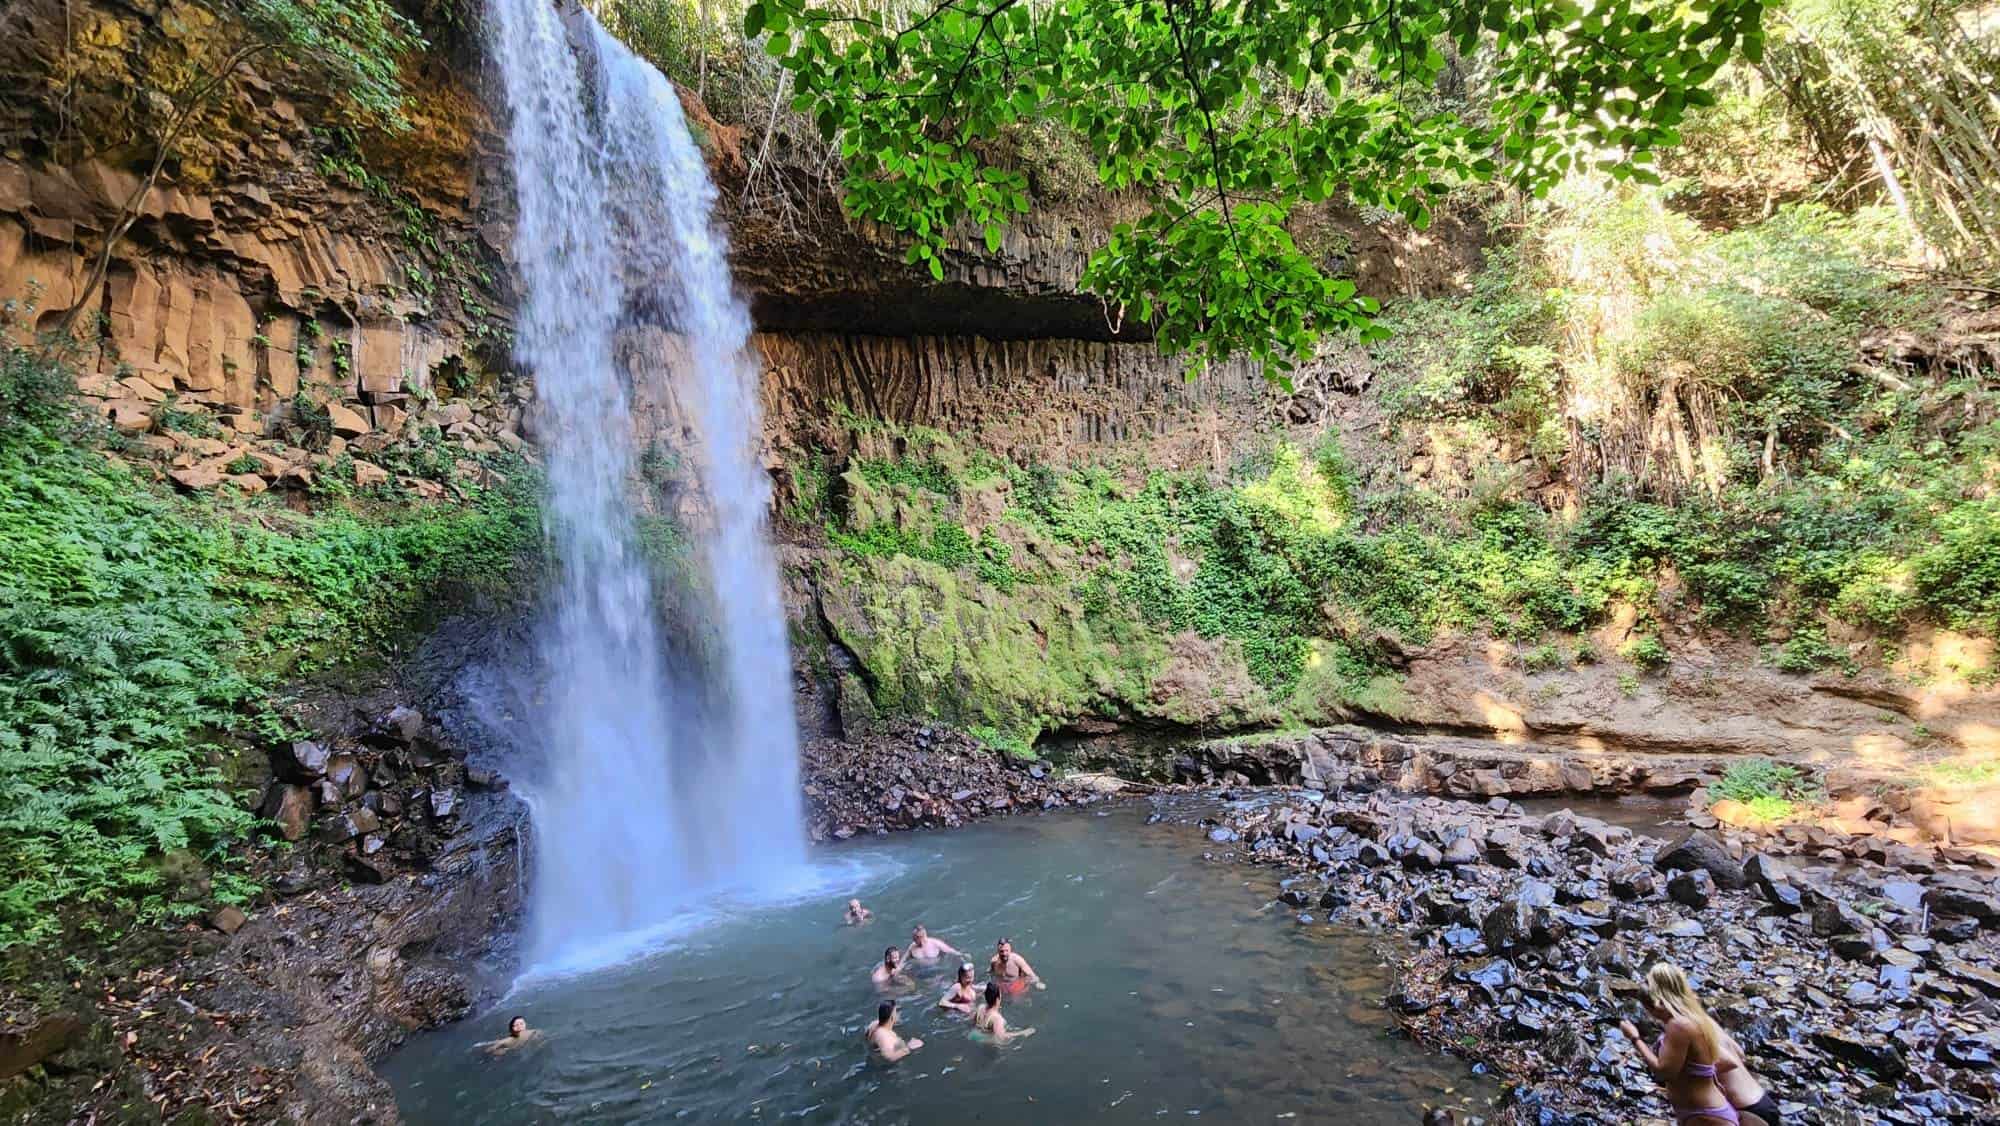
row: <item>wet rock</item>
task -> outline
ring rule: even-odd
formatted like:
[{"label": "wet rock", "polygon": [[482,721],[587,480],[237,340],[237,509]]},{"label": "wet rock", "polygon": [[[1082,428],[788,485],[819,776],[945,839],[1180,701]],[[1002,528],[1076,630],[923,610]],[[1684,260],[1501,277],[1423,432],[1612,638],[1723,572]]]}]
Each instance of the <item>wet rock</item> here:
[{"label": "wet rock", "polygon": [[321,743],[309,741],[299,741],[273,753],[273,769],[279,778],[289,782],[300,783],[312,782],[325,774],[330,754],[327,748]]},{"label": "wet rock", "polygon": [[322,824],[319,834],[320,839],[329,844],[343,844],[361,834],[362,830],[352,813],[337,813]]},{"label": "wet rock", "polygon": [[1486,860],[1494,866],[1506,869],[1519,869],[1526,866],[1528,851],[1526,840],[1519,832],[1511,828],[1502,828],[1488,834],[1484,851]]},{"label": "wet rock", "polygon": [[284,840],[296,842],[303,839],[311,822],[314,806],[314,799],[311,791],[304,786],[279,783],[268,790],[262,813],[276,824],[279,834]]},{"label": "wet rock", "polygon": [[1539,1039],[1547,1035],[1550,1026],[1541,1016],[1525,1006],[1516,1006],[1509,1010],[1503,1010],[1500,1031],[1503,1038],[1516,1041]]},{"label": "wet rock", "polygon": [[1356,859],[1370,868],[1388,866],[1391,862],[1392,858],[1386,849],[1372,841],[1362,843],[1357,852]]},{"label": "wet rock", "polygon": [[1681,919],[1663,928],[1661,933],[1667,937],[1686,939],[1702,938],[1706,936],[1706,930],[1698,920],[1690,919]]},{"label": "wet rock", "polygon": [[416,709],[399,705],[391,710],[381,719],[378,729],[406,747],[424,736],[426,727],[425,717]]},{"label": "wet rock", "polygon": [[1973,1070],[1988,1070],[1993,1069],[1996,1053],[2000,1053],[2000,1039],[1989,1033],[1983,1036],[1967,1035],[1949,1035],[1939,1038],[1932,1057],[1950,1068]]},{"label": "wet rock", "polygon": [[239,908],[232,905],[225,905],[210,915],[208,922],[212,928],[226,935],[234,935],[247,921],[247,915]]},{"label": "wet rock", "polygon": [[1287,889],[1280,893],[1279,899],[1288,906],[1303,907],[1310,905],[1312,900],[1308,894],[1298,889]]},{"label": "wet rock", "polygon": [[1942,970],[1948,978],[1977,990],[1989,997],[2000,999],[2000,973],[1959,961],[1946,963]]},{"label": "wet rock", "polygon": [[1978,920],[1969,917],[1936,915],[1932,917],[1926,932],[1928,936],[1938,941],[1956,944],[1968,942],[1976,938],[1981,928]]},{"label": "wet rock", "polygon": [[1481,852],[1478,843],[1468,836],[1460,836],[1448,842],[1442,850],[1441,857],[1443,863],[1453,867],[1479,863]]},{"label": "wet rock", "polygon": [[1835,1058],[1865,1069],[1885,1079],[1893,1080],[1902,1076],[1907,1070],[1906,1061],[1896,1045],[1884,1039],[1868,1037],[1837,1030],[1824,1030],[1811,1033],[1811,1043]]},{"label": "wet rock", "polygon": [[1405,867],[1414,871],[1431,871],[1443,866],[1444,860],[1442,853],[1435,847],[1426,843],[1418,842],[1402,858]]},{"label": "wet rock", "polygon": [[1707,871],[1700,869],[1676,871],[1668,880],[1667,895],[1673,901],[1695,909],[1706,908],[1715,893],[1715,883]]},{"label": "wet rock", "polygon": [[[1208,838],[1215,843],[1230,843],[1238,840],[1238,835],[1232,830],[1225,827],[1217,827],[1209,831]],[[955,798],[954,800],[963,800]]]},{"label": "wet rock", "polygon": [[1742,888],[1746,882],[1743,869],[1718,840],[1697,829],[1691,829],[1661,847],[1654,859],[1655,866],[1662,871],[1699,870],[1707,872],[1719,886],[1731,889]]},{"label": "wet rock", "polygon": [[1914,973],[1922,964],[1920,956],[1902,949],[1890,949],[1878,952],[1877,982],[1882,988],[1906,995],[1914,985]]},{"label": "wet rock", "polygon": [[1652,871],[1635,866],[1626,866],[1616,870],[1610,875],[1608,882],[1613,895],[1622,900],[1632,901],[1649,897],[1658,890],[1657,879]]},{"label": "wet rock", "polygon": [[1797,877],[1791,868],[1769,854],[1759,853],[1750,857],[1745,863],[1743,869],[1746,880],[1760,892],[1767,902],[1785,914],[1794,913],[1800,909],[1803,901],[1802,894],[1797,886]]},{"label": "wet rock", "polygon": [[1486,962],[1452,971],[1452,980],[1481,988],[1492,998],[1497,999],[1501,991],[1513,983],[1516,975],[1513,966],[1503,958],[1490,958]]},{"label": "wet rock", "polygon": [[352,852],[344,856],[344,866],[349,875],[358,882],[377,884],[385,883],[389,879],[390,869],[384,857],[379,853],[371,857]]},{"label": "wet rock", "polygon": [[439,820],[444,820],[452,817],[457,813],[458,797],[454,790],[443,788],[437,788],[432,790],[429,796],[429,806],[433,817]]},{"label": "wet rock", "polygon": [[1834,935],[1829,939],[1828,946],[1836,955],[1851,961],[1865,961],[1870,959],[1881,949],[1882,943],[1878,942],[1872,928],[1861,932]]},{"label": "wet rock", "polygon": [[1872,929],[1872,925],[1844,903],[1830,896],[1820,895],[1814,898],[1811,917],[1813,934],[1820,937],[1828,937],[1845,934],[1865,933]]},{"label": "wet rock", "polygon": [[1920,882],[1905,880],[1887,880],[1881,886],[1880,891],[1881,897],[1906,914],[1918,914],[1924,909],[1924,898],[1927,889]]},{"label": "wet rock", "polygon": [[330,757],[325,767],[325,780],[337,788],[341,798],[347,799],[358,798],[367,790],[368,778],[360,763],[353,755],[339,754]]},{"label": "wet rock", "polygon": [[1979,920],[1983,927],[2000,927],[2000,894],[1996,894],[1990,885],[1983,887],[1966,883],[1940,881],[1933,883],[1924,896],[1923,905],[1936,914],[1965,916]]},{"label": "wet rock", "polygon": [[469,767],[466,772],[466,784],[474,789],[487,790],[497,790],[504,789],[508,786],[507,780],[493,770],[475,767]]}]

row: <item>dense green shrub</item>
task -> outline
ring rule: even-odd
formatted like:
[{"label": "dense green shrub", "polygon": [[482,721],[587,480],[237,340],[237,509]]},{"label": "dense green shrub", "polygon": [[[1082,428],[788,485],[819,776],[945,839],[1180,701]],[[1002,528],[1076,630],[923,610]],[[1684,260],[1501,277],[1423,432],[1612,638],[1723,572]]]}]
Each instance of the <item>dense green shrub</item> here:
[{"label": "dense green shrub", "polygon": [[1766,759],[1753,759],[1734,764],[1728,768],[1720,779],[1707,788],[1711,800],[1733,800],[1744,804],[1753,818],[1762,821],[1779,821],[1790,817],[1801,805],[1819,800],[1822,795],[1820,786],[1800,768]]},{"label": "dense green shrub", "polygon": [[[56,906],[100,906],[110,918],[178,913],[194,908],[161,867],[160,856],[185,850],[212,859],[249,828],[252,819],[222,778],[233,737],[257,738],[269,722],[259,703],[279,678],[354,655],[398,633],[439,582],[503,583],[539,539],[534,484],[525,471],[467,506],[309,516],[258,504],[255,520],[237,519],[222,501],[158,493],[45,417],[43,425],[17,424],[0,435],[0,888],[0,946],[41,938],[57,927]],[[13,348],[4,356],[9,372],[41,361]],[[245,890],[221,872],[213,888],[225,900]]]}]

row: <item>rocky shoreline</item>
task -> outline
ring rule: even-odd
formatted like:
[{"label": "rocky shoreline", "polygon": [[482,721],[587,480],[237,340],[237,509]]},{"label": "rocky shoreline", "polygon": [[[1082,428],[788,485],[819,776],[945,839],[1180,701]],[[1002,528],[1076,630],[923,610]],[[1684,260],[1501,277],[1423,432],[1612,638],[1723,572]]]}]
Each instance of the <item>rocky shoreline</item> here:
[{"label": "rocky shoreline", "polygon": [[816,842],[921,828],[953,828],[988,817],[1094,803],[1126,786],[1100,774],[1062,776],[1042,762],[1010,757],[957,730],[937,725],[905,724],[851,737],[811,739],[802,750],[801,769],[810,837]]},{"label": "rocky shoreline", "polygon": [[1615,1026],[1620,1016],[1641,1019],[1638,980],[1654,960],[1681,963],[1780,1099],[1788,1122],[1984,1123],[2000,1114],[2000,896],[1989,857],[1957,849],[1895,857],[1910,868],[1865,858],[1842,866],[1794,864],[1692,828],[1662,841],[1566,811],[1535,817],[1503,797],[1480,803],[1381,792],[1226,791],[1249,798],[1206,824],[1221,856],[1285,869],[1281,898],[1302,923],[1357,923],[1407,935],[1413,945],[1398,957],[1399,989],[1384,1001],[1413,1039],[1473,1061],[1509,1082],[1512,1098],[1499,1120],[1536,1123],[1668,1122],[1667,1105]]}]

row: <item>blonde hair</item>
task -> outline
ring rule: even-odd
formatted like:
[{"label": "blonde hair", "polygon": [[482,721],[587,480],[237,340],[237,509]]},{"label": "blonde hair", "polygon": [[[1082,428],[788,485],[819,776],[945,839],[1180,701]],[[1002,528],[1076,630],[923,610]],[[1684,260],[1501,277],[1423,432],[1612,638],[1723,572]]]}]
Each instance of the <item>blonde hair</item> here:
[{"label": "blonde hair", "polygon": [[1646,974],[1646,993],[1655,1007],[1674,1016],[1685,1018],[1693,1024],[1695,1041],[1712,1060],[1720,1056],[1723,1037],[1722,1029],[1708,1013],[1692,989],[1684,972],[1673,963],[1661,962],[1653,965]]}]

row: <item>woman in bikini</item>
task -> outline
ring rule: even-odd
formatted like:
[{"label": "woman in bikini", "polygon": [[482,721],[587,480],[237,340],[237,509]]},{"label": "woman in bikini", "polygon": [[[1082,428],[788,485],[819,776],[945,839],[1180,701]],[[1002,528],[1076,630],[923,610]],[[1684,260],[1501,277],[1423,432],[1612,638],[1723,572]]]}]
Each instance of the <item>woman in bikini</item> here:
[{"label": "woman in bikini", "polygon": [[1677,1126],[1740,1126],[1742,1119],[1716,1081],[1726,1035],[1693,994],[1682,971],[1670,963],[1658,963],[1647,972],[1644,1005],[1647,1013],[1665,1026],[1661,1038],[1649,1047],[1629,1020],[1619,1022],[1621,1030],[1662,1085],[1673,1109]]},{"label": "woman in bikini", "polygon": [[956,981],[938,1003],[938,1007],[944,1009],[966,1015],[971,1014],[979,998],[978,991],[974,984],[974,967],[972,963],[967,962],[962,964],[957,973]]}]

